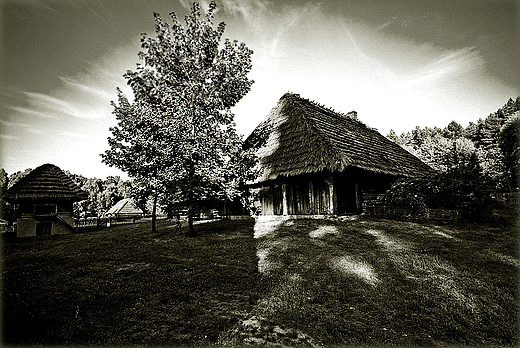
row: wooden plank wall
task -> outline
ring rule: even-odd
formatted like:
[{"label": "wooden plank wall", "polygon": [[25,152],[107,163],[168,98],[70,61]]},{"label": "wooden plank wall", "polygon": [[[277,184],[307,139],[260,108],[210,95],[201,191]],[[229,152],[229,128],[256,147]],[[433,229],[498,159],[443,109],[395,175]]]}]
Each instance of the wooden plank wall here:
[{"label": "wooden plank wall", "polygon": [[384,192],[388,189],[395,178],[387,175],[372,173],[357,169],[353,169],[340,173],[323,173],[307,174],[286,179],[261,190],[261,203],[262,215],[284,215],[283,198],[285,189],[286,205],[285,215],[342,215],[362,212],[364,207],[362,203],[366,192]]},{"label": "wooden plank wall", "polygon": [[329,214],[330,210],[331,199],[330,194],[331,190],[324,180],[319,180],[315,181],[309,180],[297,180],[299,181],[285,183],[285,185],[278,184],[263,188],[260,195],[262,215],[283,215],[283,186],[285,186],[287,203],[287,215],[322,215]]}]

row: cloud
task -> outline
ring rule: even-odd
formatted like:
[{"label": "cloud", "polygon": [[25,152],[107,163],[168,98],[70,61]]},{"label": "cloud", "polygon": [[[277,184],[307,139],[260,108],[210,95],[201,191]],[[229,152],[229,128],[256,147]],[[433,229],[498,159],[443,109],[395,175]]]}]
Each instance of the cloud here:
[{"label": "cloud", "polygon": [[35,126],[33,123],[29,124],[30,123],[13,122],[2,120],[0,118],[0,124],[1,124],[6,127],[15,128],[15,131],[24,131],[28,133],[35,134],[42,134],[50,132],[48,131],[50,130]]},{"label": "cloud", "polygon": [[55,115],[48,113],[43,110],[39,108],[35,109],[30,107],[10,106],[7,107],[19,114],[27,115],[32,117],[50,119],[57,119],[59,118]]},{"label": "cloud", "polygon": [[[256,81],[251,90],[235,108],[237,128],[241,134],[248,134],[269,112],[283,93],[291,91],[343,112],[357,110],[361,120],[385,133],[392,128],[398,132],[410,129],[410,124],[421,126],[444,126],[455,119],[461,124],[493,110],[489,106],[493,102],[499,107],[504,102],[500,97],[509,90],[488,75],[485,68],[485,61],[478,47],[462,46],[455,48],[445,48],[426,41],[414,41],[397,35],[385,27],[401,23],[399,19],[390,18],[379,27],[348,17],[326,11],[326,7],[313,4],[286,6],[276,3],[256,2],[241,4],[234,1],[223,2],[224,12],[235,16],[225,20],[229,24],[225,34],[245,42],[253,51],[253,67],[250,77]],[[437,25],[436,18],[417,19],[414,23],[427,20]]]},{"label": "cloud", "polygon": [[270,12],[269,7],[269,1],[263,0],[222,0],[222,8],[227,12],[234,16],[240,17],[249,23],[252,23],[253,21],[258,19],[265,14]]},{"label": "cloud", "polygon": [[0,134],[0,139],[7,140],[21,140],[21,138],[17,136],[2,134]]},{"label": "cloud", "polygon": [[456,50],[438,52],[434,57],[432,62],[421,66],[419,70],[405,77],[402,81],[403,87],[410,88],[414,88],[419,86],[424,87],[428,87],[428,85],[467,76],[480,74],[484,72],[485,62],[479,52],[470,47],[467,47]]},{"label": "cloud", "polygon": [[59,133],[62,136],[64,136],[77,139],[86,140],[91,139],[91,137],[87,136],[87,135],[75,132],[63,131]]},{"label": "cloud", "polygon": [[81,82],[73,78],[67,77],[60,77],[60,79],[63,83],[66,88],[73,89],[83,93],[98,97],[104,100],[109,100],[114,97],[113,93],[108,93],[106,86],[93,86],[91,83]]},{"label": "cloud", "polygon": [[92,91],[88,92],[76,87],[62,94],[66,95],[61,98],[42,93],[27,92],[23,92],[29,105],[26,107],[10,106],[11,109],[21,114],[33,117],[41,117],[51,119],[61,119],[71,117],[86,119],[96,119],[105,117],[111,112],[101,105],[105,103],[109,106],[109,101],[104,100],[97,95],[92,93]]}]

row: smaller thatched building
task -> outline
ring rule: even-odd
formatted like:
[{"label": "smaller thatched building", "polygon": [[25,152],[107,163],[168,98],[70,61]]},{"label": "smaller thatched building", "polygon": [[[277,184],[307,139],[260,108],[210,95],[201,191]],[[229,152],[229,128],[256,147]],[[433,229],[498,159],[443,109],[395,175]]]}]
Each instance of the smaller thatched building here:
[{"label": "smaller thatched building", "polygon": [[44,164],[29,173],[8,189],[4,197],[9,203],[15,204],[17,220],[17,236],[24,237],[72,233],[75,229],[72,215],[74,202],[88,198],[87,193],[81,190],[66,173],[53,164]]},{"label": "smaller thatched building", "polygon": [[104,216],[108,218],[112,218],[124,220],[133,220],[138,219],[143,217],[144,212],[140,209],[132,198],[126,198],[119,201],[106,212],[105,212]]},{"label": "smaller thatched building", "polygon": [[417,158],[373,129],[360,122],[357,118],[357,113],[340,114],[294,94],[286,93],[279,101],[267,117],[252,133],[246,140],[245,148],[256,148],[262,175],[252,187],[260,188],[261,208],[261,215],[344,215],[361,213],[363,209],[363,196],[369,193],[385,192],[398,177],[420,176],[429,173],[433,170]]}]

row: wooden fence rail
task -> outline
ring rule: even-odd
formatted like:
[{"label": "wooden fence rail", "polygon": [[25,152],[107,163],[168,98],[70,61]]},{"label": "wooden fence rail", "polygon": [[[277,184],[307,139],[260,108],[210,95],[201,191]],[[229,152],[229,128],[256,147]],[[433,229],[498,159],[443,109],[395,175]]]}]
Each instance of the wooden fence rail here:
[{"label": "wooden fence rail", "polygon": [[503,202],[504,203],[518,205],[520,204],[520,192],[515,192],[511,193],[499,193],[495,194],[495,198],[499,201]]},{"label": "wooden fence rail", "polygon": [[3,233],[12,233],[16,234],[17,229],[17,225],[0,225],[0,232]]}]

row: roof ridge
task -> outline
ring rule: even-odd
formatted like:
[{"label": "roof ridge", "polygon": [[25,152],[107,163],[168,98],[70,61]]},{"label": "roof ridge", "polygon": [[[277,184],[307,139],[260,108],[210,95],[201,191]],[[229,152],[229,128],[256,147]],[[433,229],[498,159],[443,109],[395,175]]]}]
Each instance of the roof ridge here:
[{"label": "roof ridge", "polygon": [[282,98],[287,97],[291,97],[297,100],[306,102],[331,114],[334,116],[342,117],[352,119],[353,121],[357,121],[359,123],[364,126],[366,126],[364,123],[356,119],[351,118],[348,114],[340,111],[337,111],[318,102],[307,98],[301,97],[300,94],[294,93],[289,93],[289,92],[282,96]]}]

